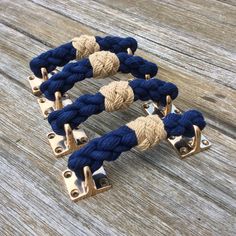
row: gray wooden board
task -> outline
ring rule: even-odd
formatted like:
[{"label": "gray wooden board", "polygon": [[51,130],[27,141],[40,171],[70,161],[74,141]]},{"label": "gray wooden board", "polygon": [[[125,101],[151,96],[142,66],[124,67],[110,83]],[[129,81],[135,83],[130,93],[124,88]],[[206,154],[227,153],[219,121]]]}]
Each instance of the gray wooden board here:
[{"label": "gray wooden board", "polygon": [[[236,144],[235,137],[236,101],[235,86],[235,41],[236,9],[232,1],[195,0],[167,1],[53,1],[40,0],[34,1],[12,1],[2,0],[0,4],[1,18],[1,35],[0,39],[1,51],[0,65],[1,73],[0,81],[1,87],[0,105],[1,111],[0,121],[1,133],[1,192],[0,217],[1,235],[234,235],[236,228],[236,163],[235,158]],[[112,163],[105,163],[105,167],[113,186],[112,190],[77,203],[73,203],[69,200],[60,172],[66,168],[66,158],[58,160],[53,157],[45,135],[51,129],[46,121],[42,119],[35,97],[31,94],[27,78],[30,73],[28,63],[32,57],[83,33],[99,35],[109,34],[130,35],[138,39],[140,50],[136,53],[159,64],[159,78],[176,83],[181,91],[175,104],[184,110],[196,108],[203,112],[209,125],[204,132],[213,144],[210,150],[182,161],[165,141],[158,146],[143,153],[135,149],[122,155],[118,160]],[[101,135],[122,125],[143,114],[140,102],[136,102],[127,110],[109,114],[105,112],[90,118],[84,123],[84,127],[91,138]],[[128,77],[120,74],[110,78],[99,80],[87,80],[76,85],[70,92],[73,98],[88,92],[94,93],[103,85],[113,80],[126,79]]]}]

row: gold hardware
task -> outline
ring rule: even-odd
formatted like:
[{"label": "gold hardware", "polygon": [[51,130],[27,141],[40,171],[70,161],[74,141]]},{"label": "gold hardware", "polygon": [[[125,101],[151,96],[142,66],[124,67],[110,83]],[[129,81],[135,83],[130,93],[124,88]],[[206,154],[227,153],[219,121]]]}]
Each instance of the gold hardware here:
[{"label": "gold hardware", "polygon": [[39,98],[37,99],[41,110],[44,117],[46,119],[51,112],[57,110],[61,109],[67,105],[72,104],[72,102],[69,98],[69,96],[68,94],[64,94],[62,97],[60,92],[55,92],[55,101],[51,101],[44,97]]},{"label": "gold hardware", "polygon": [[47,70],[45,69],[47,68],[41,68],[41,70],[42,78],[39,78],[33,75],[29,76],[28,78],[32,91],[35,96],[40,96],[42,94],[40,90],[40,86],[43,82],[47,80],[53,75],[55,75],[53,74],[60,72],[57,70],[55,70],[48,74]]},{"label": "gold hardware", "polygon": [[48,139],[53,151],[54,155],[59,158],[60,157],[64,156],[73,152],[79,149],[88,142],[88,138],[86,134],[83,129],[79,128],[72,130],[69,124],[65,124],[64,127],[66,135],[66,136],[57,135],[56,133],[52,132],[47,135]]},{"label": "gold hardware", "polygon": [[127,52],[129,55],[133,55],[133,53],[131,49],[129,48],[128,47]]},{"label": "gold hardware", "polygon": [[[189,138],[181,136],[177,137],[172,137],[168,138],[168,140],[171,144],[177,151],[181,158],[184,158],[191,155],[198,153],[207,149],[211,146],[211,144],[207,138],[202,134],[200,129],[196,126],[194,126],[195,133],[195,137],[193,138]],[[166,115],[170,113],[181,114],[180,110],[173,105],[172,100],[170,96],[166,96],[166,106],[164,107],[161,106],[156,103],[150,101],[144,104],[143,105],[144,111],[149,115],[155,115],[155,114],[162,118],[166,116]]]},{"label": "gold hardware", "polygon": [[108,190],[112,187],[111,186],[106,175],[104,168],[102,167],[98,170],[92,174],[90,168],[87,166],[83,168],[84,176],[84,181],[80,179],[77,178],[74,172],[68,169],[63,172],[62,174],[71,200],[75,202],[79,200],[81,200],[85,198],[90,197]]},{"label": "gold hardware", "polygon": [[180,113],[179,109],[176,108],[175,105],[173,105],[171,97],[168,95],[166,98],[166,106],[164,107],[157,103],[150,101],[146,103],[143,104],[143,106],[144,110],[147,115],[152,115],[156,114],[160,116],[161,118],[165,116],[170,113],[174,113],[178,114]]},{"label": "gold hardware", "polygon": [[146,80],[152,79],[151,78],[150,74],[146,74],[145,77]]},{"label": "gold hardware", "polygon": [[[72,102],[67,94],[64,94],[63,97],[59,91],[57,92],[55,92],[55,101],[51,101],[44,97],[42,97],[38,98],[38,102],[41,110],[43,114],[44,118],[47,118],[50,112],[61,109],[65,106],[71,104]],[[29,76],[29,81],[34,95],[38,96],[42,95],[42,94],[39,88],[42,83],[47,80],[51,78],[50,77],[59,72],[58,70],[55,70],[48,74],[46,68],[41,68],[42,79],[34,76]]]},{"label": "gold hardware", "polygon": [[[41,68],[41,70],[42,78],[43,82],[47,80],[48,80],[48,73],[46,69],[47,68]],[[55,72],[51,74],[51,75],[58,72],[59,71],[55,71]]]},{"label": "gold hardware", "polygon": [[211,144],[205,136],[204,136],[199,128],[200,127],[198,127],[194,125],[195,136],[192,138],[182,137],[184,136],[172,137],[168,138],[168,140],[170,143],[176,150],[182,159],[184,158],[203,151],[209,148],[210,148]]},{"label": "gold hardware", "polygon": [[56,93],[55,91],[55,101],[54,106],[55,104],[55,110],[59,110],[63,108],[62,98],[61,93],[57,91]]},{"label": "gold hardware", "polygon": [[[133,76],[130,74],[129,73],[129,77],[132,77],[128,79],[129,82],[134,80]],[[151,79],[150,75],[148,74],[146,74],[145,77],[146,81],[147,80]]]}]

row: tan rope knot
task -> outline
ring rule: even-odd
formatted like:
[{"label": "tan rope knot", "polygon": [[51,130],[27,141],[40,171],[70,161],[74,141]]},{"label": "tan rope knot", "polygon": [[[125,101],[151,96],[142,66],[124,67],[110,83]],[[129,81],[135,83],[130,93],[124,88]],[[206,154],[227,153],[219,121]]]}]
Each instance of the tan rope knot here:
[{"label": "tan rope knot", "polygon": [[84,35],[79,36],[81,37],[76,37],[72,39],[72,44],[73,46],[76,50],[76,59],[78,60],[82,58],[87,57],[95,52],[99,51],[100,50],[100,46],[99,45],[96,41],[96,39],[94,36]]},{"label": "tan rope knot", "polygon": [[102,87],[99,91],[105,98],[105,110],[109,112],[115,111],[121,109],[125,109],[127,108],[133,103],[134,99],[134,94],[132,89],[127,81],[114,81],[105,86]]},{"label": "tan rope knot", "polygon": [[133,121],[127,124],[128,127],[135,131],[136,137],[137,137],[138,145],[137,147],[141,150],[145,150],[149,148],[154,146],[160,142],[160,140],[164,139],[168,136],[164,128],[164,125],[161,119],[156,115],[150,115],[146,117],[140,117]]},{"label": "tan rope knot", "polygon": [[89,56],[89,60],[93,69],[93,76],[98,78],[110,76],[116,74],[118,71],[120,64],[118,57],[115,54],[108,51],[99,51],[101,52],[96,52]]}]

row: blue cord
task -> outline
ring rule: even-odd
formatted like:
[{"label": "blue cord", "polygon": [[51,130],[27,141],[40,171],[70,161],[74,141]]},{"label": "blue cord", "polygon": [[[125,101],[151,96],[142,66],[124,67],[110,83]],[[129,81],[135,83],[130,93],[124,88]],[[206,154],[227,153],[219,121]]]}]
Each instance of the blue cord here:
[{"label": "blue cord", "polygon": [[[49,73],[56,69],[56,67],[61,67],[65,65],[69,62],[75,59],[76,59],[76,50],[73,46],[71,41],[58,47],[45,52],[34,58],[30,61],[30,67],[35,76],[41,78],[42,76],[41,72],[41,68],[46,68],[48,73]],[[126,52],[129,47],[133,53],[136,51],[137,47],[137,41],[133,38],[130,37],[124,38],[119,37],[111,36],[102,37],[96,36],[96,41],[99,45],[100,46],[100,50],[110,51],[114,53]]]}]

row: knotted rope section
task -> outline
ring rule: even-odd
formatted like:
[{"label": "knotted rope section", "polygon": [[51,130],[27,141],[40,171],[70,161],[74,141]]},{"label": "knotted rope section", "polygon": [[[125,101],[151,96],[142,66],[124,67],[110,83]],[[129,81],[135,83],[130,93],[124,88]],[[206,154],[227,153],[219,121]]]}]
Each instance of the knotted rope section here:
[{"label": "knotted rope section", "polygon": [[94,36],[84,35],[79,36],[81,37],[76,37],[72,39],[72,45],[76,50],[76,59],[78,60],[82,58],[87,57],[95,52],[99,51],[100,50],[100,46],[99,45],[96,41],[96,39]]},{"label": "knotted rope section", "polygon": [[134,93],[132,89],[127,81],[118,81],[120,82],[114,81],[105,86],[102,87],[99,91],[105,98],[105,109],[107,112],[111,112],[122,109],[126,109],[127,108],[133,103],[134,99]]},{"label": "knotted rope section", "polygon": [[134,101],[139,100],[146,101],[151,100],[159,103],[164,106],[166,105],[166,96],[169,95],[173,100],[177,97],[178,93],[178,88],[174,84],[159,80],[154,78],[149,80],[136,79],[128,83],[124,81],[115,82],[115,81],[101,88],[99,92],[93,95],[89,94],[82,95],[77,99],[70,105],[68,105],[62,109],[51,113],[48,118],[48,122],[49,122],[54,132],[60,135],[65,135],[64,126],[66,124],[70,124],[71,128],[73,129],[77,127],[91,116],[95,114],[98,114],[105,110],[110,112],[121,109],[126,108]]},{"label": "knotted rope section", "polygon": [[109,51],[115,53],[126,52],[129,47],[134,54],[137,48],[137,41],[133,38],[129,37],[125,38],[110,36],[103,37],[83,35],[73,39],[71,42],[67,43],[43,53],[36,57],[32,59],[30,63],[30,67],[33,73],[38,77],[42,78],[41,69],[43,67],[47,69],[48,73],[52,72],[57,66],[61,67],[65,65],[72,60],[76,59],[80,59],[86,57],[91,54],[97,51],[101,50]]},{"label": "knotted rope section", "polygon": [[102,51],[93,54],[89,56],[89,60],[91,65],[93,69],[93,77],[96,78],[101,78],[109,76],[111,76],[117,73],[119,68],[120,64],[118,57],[117,58],[116,54],[106,51]]},{"label": "knotted rope section", "polygon": [[95,72],[95,76],[100,77],[104,76],[113,75],[115,71],[125,73],[130,73],[134,76],[140,78],[145,78],[145,75],[148,74],[152,77],[156,75],[158,69],[157,65],[142,58],[137,56],[130,55],[126,53],[121,53],[115,54],[103,52],[96,52],[87,59],[83,59],[79,61],[74,63],[70,63],[65,66],[62,71],[54,75],[48,80],[41,84],[40,89],[47,99],[52,100],[56,100],[54,95],[56,91],[60,91],[63,94],[72,88],[76,82],[84,80],[84,79],[93,77]]},{"label": "knotted rope section", "polygon": [[[148,116],[146,117],[138,118],[138,121],[131,122],[127,125],[123,126],[118,129],[107,134],[99,138],[94,139],[79,150],[75,152],[69,157],[68,166],[79,178],[83,178],[83,174],[82,171],[84,166],[90,166],[92,173],[102,167],[103,161],[114,161],[119,157],[121,153],[129,150],[137,145],[144,149],[151,147],[160,141],[160,140],[173,135],[178,136],[186,136],[194,137],[194,129],[193,125],[197,125],[202,130],[206,124],[202,115],[199,111],[191,110],[181,115],[173,113],[169,114],[161,120],[157,115]],[[141,124],[142,128],[138,128],[137,124]],[[151,134],[150,134],[144,129],[148,129]],[[154,131],[150,130],[154,128]],[[155,135],[159,138],[154,137]]]},{"label": "knotted rope section", "polygon": [[134,130],[137,140],[138,145],[136,147],[143,151],[158,144],[160,140],[165,139],[167,135],[165,129],[164,130],[164,125],[161,119],[155,115],[150,115],[146,117],[140,117],[133,121],[132,121],[126,125],[131,129]]}]

